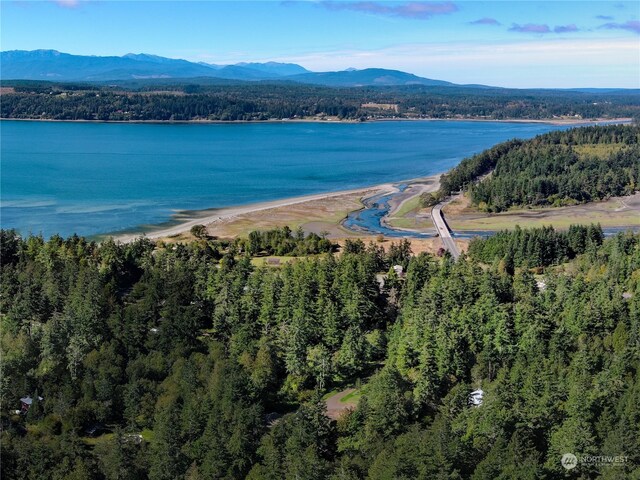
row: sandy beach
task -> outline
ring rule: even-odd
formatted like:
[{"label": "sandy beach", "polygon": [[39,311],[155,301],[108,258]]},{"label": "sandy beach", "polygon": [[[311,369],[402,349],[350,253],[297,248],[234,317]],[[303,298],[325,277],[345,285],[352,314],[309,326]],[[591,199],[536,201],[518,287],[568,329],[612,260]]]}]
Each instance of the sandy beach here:
[{"label": "sandy beach", "polygon": [[[217,236],[227,236],[221,231],[221,227],[228,227],[231,222],[250,219],[258,214],[261,219],[268,222],[270,218],[276,219],[279,210],[285,209],[289,210],[293,207],[311,212],[321,204],[330,200],[339,205],[343,203],[353,203],[353,197],[360,199],[375,195],[398,191],[391,182],[379,185],[357,189],[310,195],[238,206],[221,208],[202,211],[200,216],[197,212],[193,218],[170,227],[144,232],[136,232],[112,236],[115,240],[123,242],[130,242],[142,236],[152,239],[159,239],[176,236],[190,231],[194,225],[205,225],[210,234]],[[347,205],[349,212],[358,209],[356,205]],[[273,224],[277,226],[278,221]]]},{"label": "sandy beach", "polygon": [[351,236],[363,237],[375,235],[350,231],[340,224],[350,212],[364,208],[363,201],[373,196],[399,192],[398,184],[408,184],[407,188],[392,199],[390,203],[390,216],[399,210],[406,201],[425,191],[435,191],[439,186],[440,173],[434,175],[355,189],[308,195],[258,203],[192,212],[179,212],[175,217],[185,217],[184,221],[171,226],[146,229],[129,233],[111,235],[116,240],[122,242],[130,242],[142,236],[152,239],[165,239],[188,240],[190,228],[196,225],[205,225],[209,234],[218,237],[227,238],[247,234],[250,230],[273,228],[286,225],[293,229],[299,226],[308,232],[325,233],[332,238],[343,238]]}]

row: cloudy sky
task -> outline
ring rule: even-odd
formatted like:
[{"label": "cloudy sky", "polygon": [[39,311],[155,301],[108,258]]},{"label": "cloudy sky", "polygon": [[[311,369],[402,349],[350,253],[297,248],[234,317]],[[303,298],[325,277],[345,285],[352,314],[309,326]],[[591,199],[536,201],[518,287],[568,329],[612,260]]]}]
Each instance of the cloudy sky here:
[{"label": "cloudy sky", "polygon": [[617,87],[640,88],[640,2],[598,1],[444,1],[440,2],[316,1],[180,1],[100,1],[96,0],[24,1],[1,0],[1,50],[55,49],[67,53],[89,55],[119,55],[144,52],[168,57],[222,64],[249,61],[273,61],[294,62],[316,71],[374,67],[399,69],[427,77],[462,83],[476,83],[512,87]]}]

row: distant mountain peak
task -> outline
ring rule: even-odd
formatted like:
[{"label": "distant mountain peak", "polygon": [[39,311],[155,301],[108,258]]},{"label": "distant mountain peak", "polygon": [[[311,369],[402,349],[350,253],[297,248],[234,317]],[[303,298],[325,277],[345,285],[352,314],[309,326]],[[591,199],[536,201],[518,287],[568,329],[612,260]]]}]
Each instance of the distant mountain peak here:
[{"label": "distant mountain peak", "polygon": [[170,61],[171,59],[155,55],[142,53],[137,54],[133,53],[129,53],[122,56],[122,58],[129,58],[134,60],[143,61],[150,61],[161,62]]},{"label": "distant mountain peak", "polygon": [[315,83],[329,86],[344,87],[375,86],[392,86],[413,85],[436,86],[450,86],[455,85],[449,82],[420,77],[412,74],[396,70],[377,68],[368,68],[361,70],[352,69],[334,72],[325,72],[311,73],[293,76],[289,78],[291,80],[311,84]]},{"label": "distant mountain peak", "polygon": [[234,65],[235,66],[248,68],[266,73],[268,74],[282,77],[292,75],[308,73],[311,72],[298,64],[270,61],[265,63],[253,62],[241,62]]},{"label": "distant mountain peak", "polygon": [[3,51],[1,52],[3,57],[8,56],[54,56],[67,55],[63,53],[53,49],[38,49],[34,50],[15,50]]},{"label": "distant mountain peak", "polygon": [[19,50],[0,52],[2,63],[1,75],[4,80],[49,80],[54,78],[58,81],[113,81],[146,78],[172,78],[177,79],[214,78],[234,81],[283,81],[339,87],[362,86],[389,86],[414,85],[443,86],[454,85],[448,82],[424,78],[408,73],[395,70],[372,68],[360,70],[353,68],[338,72],[312,72],[297,64],[272,61],[264,62],[241,62],[234,65],[219,65],[169,58],[143,53],[131,53],[121,56],[83,56],[42,49],[33,51],[23,51]]}]

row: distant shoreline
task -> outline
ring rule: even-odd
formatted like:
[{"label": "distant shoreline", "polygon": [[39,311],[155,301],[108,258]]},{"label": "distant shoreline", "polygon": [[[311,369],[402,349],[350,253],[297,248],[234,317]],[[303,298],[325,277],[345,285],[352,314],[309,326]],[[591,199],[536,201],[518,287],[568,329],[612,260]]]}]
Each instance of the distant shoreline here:
[{"label": "distant shoreline", "polygon": [[614,118],[580,119],[563,118],[533,119],[510,118],[506,119],[471,118],[378,118],[362,120],[350,119],[314,119],[310,118],[290,119],[246,120],[89,120],[81,119],[77,120],[55,119],[15,118],[8,118],[0,117],[0,121],[41,122],[64,123],[125,124],[144,124],[195,125],[200,124],[204,125],[213,124],[276,124],[299,123],[342,124],[354,124],[384,122],[435,122],[439,121],[450,122],[478,122],[501,123],[528,123],[558,125],[593,125],[601,123],[615,124],[625,124],[634,121],[631,117]]}]

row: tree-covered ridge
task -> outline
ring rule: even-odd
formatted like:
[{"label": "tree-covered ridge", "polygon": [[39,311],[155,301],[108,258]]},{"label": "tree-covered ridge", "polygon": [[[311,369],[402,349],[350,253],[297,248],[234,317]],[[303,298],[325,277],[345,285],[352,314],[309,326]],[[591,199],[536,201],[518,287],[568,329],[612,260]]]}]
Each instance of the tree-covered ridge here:
[{"label": "tree-covered ridge", "polygon": [[[514,140],[500,144],[482,153],[464,160],[441,179],[440,197],[461,189],[468,188],[473,203],[484,211],[499,212],[514,206],[561,206],[600,200],[613,196],[630,195],[640,189],[640,126],[611,125],[586,127],[548,133],[527,141]],[[490,171],[491,175],[481,181],[475,181]]]},{"label": "tree-covered ridge", "polygon": [[0,117],[10,119],[98,120],[103,121],[185,121],[204,120],[227,121],[256,121],[274,119],[307,118],[325,115],[354,120],[364,120],[372,118],[459,118],[504,119],[593,118],[640,117],[640,103],[638,91],[605,92],[601,93],[566,91],[526,90],[463,87],[432,87],[418,86],[333,88],[323,86],[282,83],[233,84],[225,85],[207,84],[204,78],[193,82],[173,81],[150,83],[141,82],[111,86],[96,84],[64,84],[28,81],[3,81],[9,90],[3,93],[0,109]]},{"label": "tree-covered ridge", "polygon": [[[576,471],[584,478],[624,478],[640,474],[640,375],[640,235],[626,234],[596,240],[597,228],[576,229],[569,236],[578,257],[562,268],[546,269],[543,289],[527,268],[504,268],[503,250],[484,239],[483,264],[472,258],[452,259],[410,254],[410,244],[402,242],[386,253],[380,247],[351,241],[342,254],[303,259],[279,268],[256,268],[235,247],[206,240],[159,249],[146,239],[128,245],[89,243],[79,238],[18,238],[14,232],[1,232],[2,391],[2,478],[91,478],[124,479],[223,478],[351,479],[370,478],[560,478],[565,473],[559,462],[563,453],[628,456],[621,466],[580,465]],[[359,407],[335,423],[326,417],[321,393],[357,377],[364,383]],[[25,415],[8,415],[26,394],[35,400]],[[485,392],[482,406],[469,406],[469,393],[479,388]],[[389,273],[381,286],[379,274],[403,264],[406,277]],[[110,433],[94,439],[86,438],[90,429],[99,424]],[[497,244],[519,245],[525,233],[515,233],[511,244],[504,238]],[[536,259],[522,258],[522,265],[539,266]]]},{"label": "tree-covered ridge", "polygon": [[560,264],[572,259],[581,254],[591,251],[596,251],[603,241],[604,237],[603,231],[599,225],[571,225],[567,231],[556,231],[552,226],[539,228],[534,228],[523,230],[518,226],[512,231],[504,230],[484,239],[477,237],[471,240],[468,251],[469,256],[481,262],[491,263],[496,259],[500,259],[502,263],[500,268],[512,272],[515,267],[527,267],[534,268]]}]

